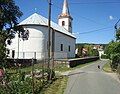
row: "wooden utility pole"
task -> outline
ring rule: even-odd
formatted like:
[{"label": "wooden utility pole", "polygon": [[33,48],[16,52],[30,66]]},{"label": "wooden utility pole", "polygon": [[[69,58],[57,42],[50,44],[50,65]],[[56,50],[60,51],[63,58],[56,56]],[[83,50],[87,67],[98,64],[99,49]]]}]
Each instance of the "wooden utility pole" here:
[{"label": "wooden utility pole", "polygon": [[51,52],[50,54],[51,49],[50,51],[51,45],[51,0],[48,0],[49,5],[48,14],[48,69],[50,69],[50,56]]}]

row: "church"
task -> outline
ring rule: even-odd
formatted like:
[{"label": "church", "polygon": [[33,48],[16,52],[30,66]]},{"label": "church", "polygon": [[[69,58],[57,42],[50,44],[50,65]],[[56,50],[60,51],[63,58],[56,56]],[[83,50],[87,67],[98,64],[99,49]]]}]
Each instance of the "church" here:
[{"label": "church", "polygon": [[[20,23],[19,22],[19,26],[22,26],[26,32],[25,31],[26,37],[27,38],[21,38],[17,32],[15,35],[15,37],[12,41],[11,45],[7,45],[8,53],[7,53],[9,58],[22,59],[29,59],[34,58],[39,59],[43,59],[48,57],[48,19],[36,13],[33,14],[24,20]],[[75,48],[76,38],[72,33],[72,21],[73,19],[70,14],[68,5],[68,1],[66,0],[64,0],[62,12],[59,16],[58,19],[58,24],[57,24],[52,21],[51,20],[50,41],[51,48],[50,49],[51,55],[54,54],[54,58],[57,59],[62,59],[71,58],[75,57]]]}]

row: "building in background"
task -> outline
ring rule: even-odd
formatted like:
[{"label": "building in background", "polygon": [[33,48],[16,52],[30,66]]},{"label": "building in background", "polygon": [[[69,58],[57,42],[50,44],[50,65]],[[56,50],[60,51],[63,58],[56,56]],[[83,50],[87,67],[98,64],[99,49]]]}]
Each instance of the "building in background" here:
[{"label": "building in background", "polygon": [[[42,59],[47,58],[48,54],[48,19],[36,13],[35,13],[20,23],[19,26],[22,26],[26,32],[25,33],[24,35],[26,36],[25,38],[17,37],[20,35],[17,33],[16,32],[15,37],[12,41],[11,45],[7,45],[9,52],[8,54],[9,58],[22,59],[32,59],[30,58]],[[51,54],[55,53],[54,54],[54,58],[56,59],[61,58],[71,58],[75,57],[75,47],[76,39],[75,37],[72,33],[72,22],[73,18],[70,16],[69,7],[68,9],[68,4],[67,0],[64,0],[62,13],[59,16],[58,20],[58,24],[55,23],[51,21],[51,40]]]}]

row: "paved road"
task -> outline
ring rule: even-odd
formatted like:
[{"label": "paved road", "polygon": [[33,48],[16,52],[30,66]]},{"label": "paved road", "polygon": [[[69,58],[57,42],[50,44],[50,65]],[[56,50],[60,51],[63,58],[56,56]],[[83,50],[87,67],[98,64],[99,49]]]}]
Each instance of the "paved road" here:
[{"label": "paved road", "polygon": [[101,70],[103,69],[98,69],[97,67],[99,64],[102,68],[102,66],[109,61],[106,60],[101,60],[103,61],[98,61],[94,64],[92,64],[80,69],[78,69],[69,74],[69,78],[66,90],[65,89],[65,94],[120,94],[120,83],[112,77],[106,73]]}]

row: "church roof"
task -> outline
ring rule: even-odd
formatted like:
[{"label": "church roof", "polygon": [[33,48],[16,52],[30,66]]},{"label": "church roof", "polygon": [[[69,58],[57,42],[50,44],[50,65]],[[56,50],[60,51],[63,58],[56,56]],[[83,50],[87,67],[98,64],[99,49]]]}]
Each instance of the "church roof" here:
[{"label": "church roof", "polygon": [[[20,23],[18,24],[21,25],[41,25],[48,26],[48,19],[36,13],[33,14],[26,19],[24,20]],[[65,34],[74,38],[76,37],[71,33],[67,31],[64,27],[60,26],[52,21],[51,22],[51,27],[57,31]]]}]

